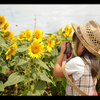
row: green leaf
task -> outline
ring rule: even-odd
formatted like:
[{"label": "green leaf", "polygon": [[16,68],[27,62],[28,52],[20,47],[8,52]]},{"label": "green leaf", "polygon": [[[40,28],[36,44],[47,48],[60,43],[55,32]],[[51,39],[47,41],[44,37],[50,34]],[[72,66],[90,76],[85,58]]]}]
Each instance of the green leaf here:
[{"label": "green leaf", "polygon": [[33,95],[36,96],[41,96],[40,92],[39,92],[37,89]]},{"label": "green leaf", "polygon": [[0,45],[1,45],[7,48],[8,46],[5,42],[5,41],[1,36],[0,38]]},{"label": "green leaf", "polygon": [[36,94],[34,95],[40,95],[44,93],[46,86],[46,82],[42,81],[37,81],[35,82],[35,86]]},{"label": "green leaf", "polygon": [[4,91],[3,83],[4,82],[0,81],[0,91]]},{"label": "green leaf", "polygon": [[39,60],[35,62],[40,65],[42,67],[48,70],[49,72],[50,70],[46,64],[41,60]]},{"label": "green leaf", "polygon": [[31,71],[33,78],[33,80],[37,78],[37,72],[34,67],[32,69],[31,67]]},{"label": "green leaf", "polygon": [[61,83],[65,90],[66,90],[66,83],[67,81],[65,77],[62,77],[62,83]]},{"label": "green leaf", "polygon": [[[5,65],[3,66],[2,67],[2,71],[0,71],[4,74],[6,74],[6,70],[9,68]],[[3,64],[4,64],[4,63],[3,62]]]},{"label": "green leaf", "polygon": [[53,56],[57,56],[58,54],[58,50],[56,49],[52,49],[51,54]]},{"label": "green leaf", "polygon": [[16,60],[16,65],[19,66],[23,65],[28,64],[29,59],[30,58],[24,59],[17,57]]},{"label": "green leaf", "polygon": [[31,91],[28,91],[27,96],[32,96],[33,95]]},{"label": "green leaf", "polygon": [[40,80],[48,82],[52,82],[47,76],[45,73],[40,72],[39,75],[39,77],[38,77]]},{"label": "green leaf", "polygon": [[55,65],[50,61],[51,66],[53,69]]},{"label": "green leaf", "polygon": [[26,51],[27,50],[27,46],[25,45],[20,46],[18,49],[17,47],[17,51],[22,52]]},{"label": "green leaf", "polygon": [[24,80],[25,80],[25,79],[24,75],[19,75],[19,72],[14,72],[16,73],[13,73],[9,76],[7,81],[4,83],[4,87],[13,85],[18,83]]},{"label": "green leaf", "polygon": [[7,64],[1,57],[0,59],[0,64],[1,68],[0,71],[4,74],[6,74],[6,70],[8,69]]}]

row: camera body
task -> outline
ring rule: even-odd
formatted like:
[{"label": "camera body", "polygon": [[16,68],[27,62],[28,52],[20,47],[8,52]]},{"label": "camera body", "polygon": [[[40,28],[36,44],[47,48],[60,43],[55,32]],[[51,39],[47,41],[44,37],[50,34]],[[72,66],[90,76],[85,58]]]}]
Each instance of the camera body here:
[{"label": "camera body", "polygon": [[[65,55],[66,53],[66,57],[69,58],[71,56],[72,52],[72,46],[71,42],[67,42],[66,43],[66,48],[64,52]],[[60,52],[61,48],[62,47],[58,47],[58,52]],[[69,43],[68,50],[67,52],[67,44]]]}]

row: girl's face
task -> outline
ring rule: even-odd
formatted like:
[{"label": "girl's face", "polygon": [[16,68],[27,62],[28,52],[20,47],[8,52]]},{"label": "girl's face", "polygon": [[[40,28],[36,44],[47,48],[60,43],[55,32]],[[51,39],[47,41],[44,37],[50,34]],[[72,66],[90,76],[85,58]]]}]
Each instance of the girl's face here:
[{"label": "girl's face", "polygon": [[77,56],[80,56],[82,52],[83,52],[85,48],[81,42],[80,41],[79,45],[77,49],[77,40],[75,40],[74,42],[74,46],[75,54],[76,52]]}]

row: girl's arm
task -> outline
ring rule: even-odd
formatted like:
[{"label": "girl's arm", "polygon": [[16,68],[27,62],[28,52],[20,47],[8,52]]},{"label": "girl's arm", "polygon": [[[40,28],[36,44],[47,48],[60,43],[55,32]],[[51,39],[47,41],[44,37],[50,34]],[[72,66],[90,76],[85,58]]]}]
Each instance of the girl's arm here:
[{"label": "girl's arm", "polygon": [[61,65],[62,67],[62,63],[64,56],[65,55],[60,54],[55,65],[54,72],[53,73],[55,77],[63,77],[64,75],[62,69]]},{"label": "girl's arm", "polygon": [[[62,62],[66,60],[67,60],[66,55],[65,56],[64,52],[66,48],[66,42],[62,42],[61,45],[61,51],[59,56],[57,60],[54,68],[54,72],[53,73],[55,77],[63,77],[64,75],[62,69]],[[71,55],[69,58],[70,60],[73,56],[73,51]],[[67,46],[67,52],[68,50],[69,43]]]},{"label": "girl's arm", "polygon": [[[53,74],[54,74],[55,77],[63,77],[64,75],[62,69],[61,65],[62,67],[62,62],[64,58],[65,55],[64,52],[66,48],[66,42],[62,42],[61,45],[61,51],[59,56],[56,62]],[[67,46],[68,48],[68,45]],[[67,60],[67,59],[66,58],[66,60]]]}]

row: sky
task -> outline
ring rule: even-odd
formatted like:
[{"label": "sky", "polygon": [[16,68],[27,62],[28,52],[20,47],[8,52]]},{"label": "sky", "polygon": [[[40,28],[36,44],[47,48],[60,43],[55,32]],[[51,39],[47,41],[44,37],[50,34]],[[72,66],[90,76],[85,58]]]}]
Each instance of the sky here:
[{"label": "sky", "polygon": [[[35,18],[36,20],[36,28],[38,28],[42,31],[44,32],[44,37],[45,35],[45,33],[50,33],[58,31],[61,28],[59,27],[63,27],[64,28],[68,23],[71,27],[71,23],[74,23],[78,25],[81,25],[91,20],[95,20],[96,21],[100,24],[100,4],[67,4],[0,4],[0,15],[4,15],[6,18],[6,22],[9,22],[9,30],[11,30],[14,34],[15,36],[22,31],[26,31],[24,30],[29,29],[33,32],[35,28]],[[36,19],[35,17],[36,15]]]}]

